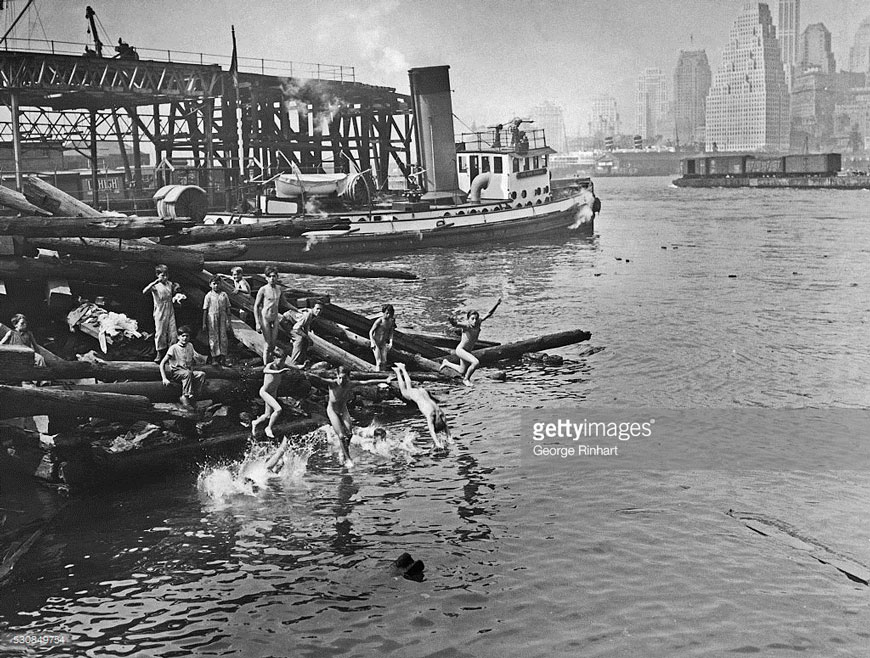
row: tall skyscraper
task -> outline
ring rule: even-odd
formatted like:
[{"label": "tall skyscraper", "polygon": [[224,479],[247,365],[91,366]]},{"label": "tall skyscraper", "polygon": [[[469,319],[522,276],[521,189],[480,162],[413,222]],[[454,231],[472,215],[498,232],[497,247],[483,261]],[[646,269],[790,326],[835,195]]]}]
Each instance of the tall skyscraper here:
[{"label": "tall skyscraper", "polygon": [[779,39],[782,59],[788,88],[790,91],[793,78],[793,70],[797,62],[797,54],[798,48],[800,0],[779,0],[778,5],[779,15],[777,35]]},{"label": "tall skyscraper", "polygon": [[728,44],[723,52],[721,63],[716,71],[706,104],[706,150],[733,151],[786,151],[789,146],[789,101],[779,46],[768,4],[751,2],[746,4],[731,29]]},{"label": "tall skyscraper", "polygon": [[807,26],[801,36],[799,47],[798,64],[795,74],[812,71],[817,71],[824,74],[832,74],[836,72],[835,59],[831,49],[831,35],[823,23],[816,23]]},{"label": "tall skyscraper", "polygon": [[849,71],[866,73],[870,72],[870,17],[863,20],[855,34],[853,45],[850,49],[849,66]]},{"label": "tall skyscraper", "polygon": [[647,68],[638,77],[636,88],[636,111],[635,132],[646,141],[651,140],[657,135],[662,134],[663,127],[669,115],[670,104],[669,85],[666,77],[659,68]]},{"label": "tall skyscraper", "polygon": [[592,108],[590,122],[590,132],[593,137],[599,137],[613,136],[620,133],[620,118],[617,109],[616,100],[610,96],[600,96],[592,99]]},{"label": "tall skyscraper", "polygon": [[557,152],[567,152],[567,137],[563,109],[553,102],[546,100],[531,110],[531,117],[535,122],[535,128],[544,128],[547,144]]},{"label": "tall skyscraper", "polygon": [[678,143],[684,146],[703,141],[707,95],[711,85],[711,72],[705,50],[697,51],[681,51],[678,60],[674,75],[674,111]]}]

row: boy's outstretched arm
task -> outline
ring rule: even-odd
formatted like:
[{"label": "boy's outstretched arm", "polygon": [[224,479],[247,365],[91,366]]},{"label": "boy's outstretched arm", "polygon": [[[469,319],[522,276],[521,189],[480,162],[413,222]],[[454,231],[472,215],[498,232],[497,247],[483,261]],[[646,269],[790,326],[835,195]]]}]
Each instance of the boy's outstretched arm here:
[{"label": "boy's outstretched arm", "polygon": [[494,313],[501,303],[503,298],[499,297],[497,301],[490,311],[487,314],[484,318],[482,318],[481,322],[490,318]]}]

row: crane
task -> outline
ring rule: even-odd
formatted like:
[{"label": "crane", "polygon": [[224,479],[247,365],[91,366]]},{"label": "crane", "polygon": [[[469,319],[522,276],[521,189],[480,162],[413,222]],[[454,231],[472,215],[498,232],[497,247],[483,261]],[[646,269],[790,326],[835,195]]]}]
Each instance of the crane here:
[{"label": "crane", "polygon": [[86,18],[89,22],[90,25],[89,30],[92,35],[94,40],[95,49],[97,57],[102,57],[102,50],[103,44],[100,39],[95,21],[96,12],[92,8],[91,6],[86,6]]}]

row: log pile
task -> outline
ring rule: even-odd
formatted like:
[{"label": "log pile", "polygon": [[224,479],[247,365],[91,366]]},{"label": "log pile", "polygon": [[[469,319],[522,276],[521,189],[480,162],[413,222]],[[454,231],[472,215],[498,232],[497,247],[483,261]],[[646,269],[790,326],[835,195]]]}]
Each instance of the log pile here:
[{"label": "log pile", "polygon": [[[37,367],[30,349],[0,346],[0,419],[48,416],[49,428],[37,435],[48,451],[36,472],[43,479],[69,487],[87,487],[125,463],[162,465],[174,454],[187,454],[208,447],[238,443],[250,434],[242,423],[258,412],[258,390],[263,380],[262,367],[263,337],[252,328],[253,297],[236,293],[229,279],[222,279],[218,287],[227,293],[233,309],[231,331],[241,346],[250,351],[254,365],[201,366],[207,377],[196,409],[173,403],[180,395],[178,384],[163,385],[158,366],[153,362],[98,359],[64,360],[42,349],[46,364]],[[254,271],[273,265],[281,272],[328,276],[414,278],[414,274],[383,269],[229,260],[243,255],[244,245],[229,239],[216,247],[193,243],[197,237],[215,239],[215,231],[188,228],[186,221],[106,216],[38,181],[28,181],[24,198],[8,190],[0,193],[0,204],[13,205],[30,216],[0,219],[0,236],[11,236],[8,249],[0,254],[0,288],[35,289],[34,281],[46,286],[59,280],[70,282],[68,290],[110,291],[124,286],[139,289],[154,278],[155,263],[169,264],[172,281],[181,283],[195,327],[213,274],[240,265]],[[310,291],[285,290],[279,343],[289,350],[289,332],[299,308],[321,300],[326,308],[314,325],[309,355],[331,367],[349,366],[360,383],[384,375],[376,371],[367,336],[373,321]],[[391,358],[406,363],[412,380],[455,384],[459,374],[450,369],[439,370],[440,360],[450,355],[457,339],[395,331]],[[589,339],[588,332],[574,331],[503,345],[482,342],[477,354],[483,364]],[[285,374],[278,395],[298,400],[289,407],[303,409],[320,424],[324,399],[300,369]],[[363,398],[383,402],[385,389],[363,384],[359,387]],[[314,420],[287,415],[288,425],[277,427],[278,432],[311,425]],[[282,235],[299,227],[267,224],[256,230]],[[150,297],[127,291],[125,298],[150,305]],[[166,238],[173,234],[180,245],[169,246]],[[66,216],[42,216],[53,211]]]}]

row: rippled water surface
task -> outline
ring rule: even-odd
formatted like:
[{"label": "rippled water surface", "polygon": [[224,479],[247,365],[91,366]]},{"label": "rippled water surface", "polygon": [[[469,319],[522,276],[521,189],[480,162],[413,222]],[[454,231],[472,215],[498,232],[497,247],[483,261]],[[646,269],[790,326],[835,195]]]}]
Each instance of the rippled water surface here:
[{"label": "rippled water surface", "polygon": [[[0,596],[0,631],[66,632],[71,642],[55,652],[91,656],[549,656],[870,655],[870,587],[843,574],[870,575],[870,474],[865,470],[611,470],[520,457],[521,409],[561,407],[779,409],[796,407],[865,409],[870,400],[867,322],[870,311],[868,192],[676,190],[664,179],[600,179],[596,185],[605,205],[594,237],[420,253],[376,262],[420,272],[421,281],[328,281],[299,277],[293,285],[330,293],[337,302],[372,315],[385,300],[396,304],[400,326],[443,332],[447,314],[504,300],[482,335],[501,342],[574,327],[592,331],[591,341],[555,351],[567,360],[562,367],[511,364],[506,382],[492,381],[483,369],[474,390],[438,390],[457,436],[445,450],[434,450],[421,419],[398,410],[383,418],[389,441],[354,447],[355,469],[342,472],[321,435],[306,438],[308,449],[292,455],[284,476],[242,481],[239,461],[204,464],[148,485],[73,501],[26,558]],[[389,564],[404,551],[426,563],[422,583],[398,577]],[[764,440],[764,422],[727,435],[725,448],[738,453]],[[687,442],[698,428],[684,427]]]}]

